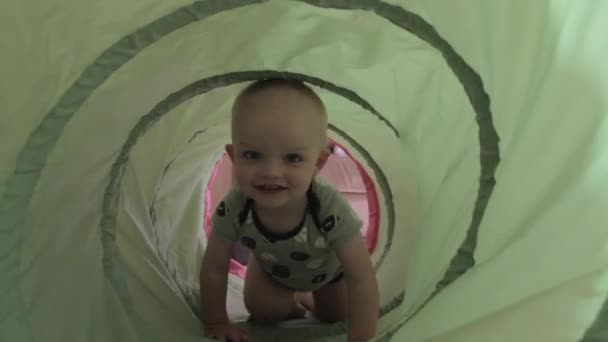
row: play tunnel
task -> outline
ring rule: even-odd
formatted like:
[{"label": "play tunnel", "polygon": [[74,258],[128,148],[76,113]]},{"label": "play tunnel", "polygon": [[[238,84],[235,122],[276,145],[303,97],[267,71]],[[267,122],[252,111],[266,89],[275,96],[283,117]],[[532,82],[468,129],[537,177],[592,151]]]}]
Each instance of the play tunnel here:
[{"label": "play tunnel", "polygon": [[[318,92],[328,109],[333,152],[322,174],[342,192],[364,221],[363,231],[380,287],[380,303],[376,341],[496,342],[608,341],[608,43],[608,2],[603,1],[277,0],[177,0],[35,1],[5,0],[0,9],[0,342],[203,341],[198,276],[209,230],[209,213],[232,183],[230,166],[223,150],[229,138],[230,103],[242,88],[254,80],[282,77],[303,80]],[[235,246],[227,300],[229,315],[249,328],[254,341],[344,341],[345,325],[303,320],[269,328],[249,324],[242,300],[244,260]]]}]

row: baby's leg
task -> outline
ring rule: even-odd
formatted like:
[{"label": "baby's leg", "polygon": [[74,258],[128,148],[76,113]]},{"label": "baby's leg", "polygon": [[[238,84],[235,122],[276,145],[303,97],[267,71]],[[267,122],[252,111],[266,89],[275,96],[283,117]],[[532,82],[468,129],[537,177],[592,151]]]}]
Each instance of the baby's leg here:
[{"label": "baby's leg", "polygon": [[245,280],[244,293],[245,305],[250,314],[253,321],[269,324],[275,323],[290,318],[299,318],[304,317],[305,311],[295,300],[293,291],[281,285],[274,280],[261,269],[254,257],[250,257]]},{"label": "baby's leg", "polygon": [[348,298],[347,295],[347,290],[344,279],[340,279],[340,280],[326,285],[317,290],[313,293],[314,301],[314,313],[318,319],[324,322],[332,323],[346,320],[348,310],[347,303]]}]

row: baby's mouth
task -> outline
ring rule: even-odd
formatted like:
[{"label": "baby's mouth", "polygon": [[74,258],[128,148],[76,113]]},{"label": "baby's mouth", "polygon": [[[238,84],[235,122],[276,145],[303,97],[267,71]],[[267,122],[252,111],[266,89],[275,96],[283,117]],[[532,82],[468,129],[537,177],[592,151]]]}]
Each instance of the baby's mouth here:
[{"label": "baby's mouth", "polygon": [[263,192],[277,192],[282,191],[288,189],[285,187],[280,185],[272,184],[265,184],[263,185],[259,185],[255,186],[256,189]]}]

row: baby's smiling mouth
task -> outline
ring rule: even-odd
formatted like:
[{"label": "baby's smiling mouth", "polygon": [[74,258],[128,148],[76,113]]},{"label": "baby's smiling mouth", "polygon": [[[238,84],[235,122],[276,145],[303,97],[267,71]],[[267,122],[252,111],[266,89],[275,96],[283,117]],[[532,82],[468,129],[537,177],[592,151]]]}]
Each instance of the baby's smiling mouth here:
[{"label": "baby's smiling mouth", "polygon": [[263,185],[259,185],[255,186],[255,188],[261,191],[266,192],[275,192],[280,191],[288,189],[284,186],[273,184],[261,184]]}]

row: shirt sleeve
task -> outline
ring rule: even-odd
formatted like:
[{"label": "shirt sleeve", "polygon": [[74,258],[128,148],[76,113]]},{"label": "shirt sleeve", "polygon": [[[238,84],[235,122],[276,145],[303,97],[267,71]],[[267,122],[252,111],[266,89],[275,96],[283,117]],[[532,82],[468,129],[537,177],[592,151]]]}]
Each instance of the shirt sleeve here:
[{"label": "shirt sleeve", "polygon": [[221,237],[230,241],[234,241],[238,239],[240,234],[240,226],[238,221],[239,209],[240,209],[238,191],[232,188],[217,206],[211,218],[212,234],[216,234]]},{"label": "shirt sleeve", "polygon": [[330,186],[323,186],[324,192],[320,198],[322,207],[320,221],[321,229],[326,235],[329,246],[333,249],[338,249],[357,234],[361,234],[362,220],[350,205],[344,196]]}]

